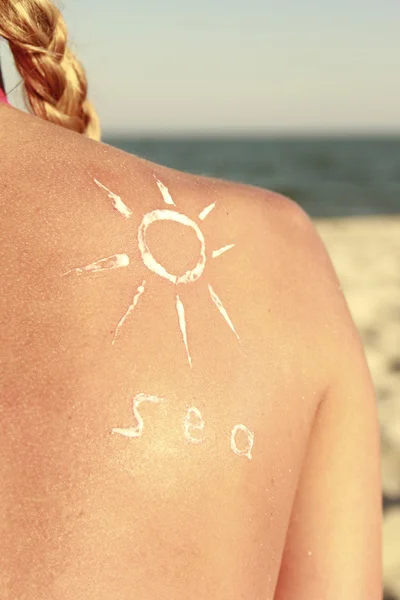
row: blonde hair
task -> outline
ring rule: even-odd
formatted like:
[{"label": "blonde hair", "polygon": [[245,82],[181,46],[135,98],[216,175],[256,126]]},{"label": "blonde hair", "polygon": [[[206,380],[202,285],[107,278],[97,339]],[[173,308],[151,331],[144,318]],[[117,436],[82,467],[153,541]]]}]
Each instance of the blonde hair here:
[{"label": "blonde hair", "polygon": [[17,68],[24,81],[24,93],[27,106],[37,116],[95,139],[100,139],[100,128],[97,113],[87,98],[87,81],[83,67],[67,45],[67,31],[66,24],[59,9],[48,0],[0,0],[0,35],[8,41]]}]

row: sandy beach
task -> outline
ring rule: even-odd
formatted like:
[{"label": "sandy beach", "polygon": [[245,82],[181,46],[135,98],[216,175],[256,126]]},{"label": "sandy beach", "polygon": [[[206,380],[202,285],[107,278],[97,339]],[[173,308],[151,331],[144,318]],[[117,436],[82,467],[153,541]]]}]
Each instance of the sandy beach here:
[{"label": "sandy beach", "polygon": [[400,215],[384,217],[374,216],[319,220],[314,221],[318,231],[326,245],[344,290],[353,317],[362,337],[376,390],[381,430],[382,464],[382,481],[384,501],[384,579],[387,599],[400,599]]}]

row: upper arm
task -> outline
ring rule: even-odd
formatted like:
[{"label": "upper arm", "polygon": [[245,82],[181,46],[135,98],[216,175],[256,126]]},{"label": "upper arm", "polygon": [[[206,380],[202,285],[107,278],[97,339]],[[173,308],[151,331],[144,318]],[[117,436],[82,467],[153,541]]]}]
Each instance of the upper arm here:
[{"label": "upper arm", "polygon": [[[330,294],[327,308],[337,315],[334,329],[327,328],[325,347],[320,351],[327,355],[331,373],[327,390],[316,411],[306,455],[289,526],[275,600],[333,600],[339,598],[343,600],[379,600],[382,596],[381,565],[381,506],[379,448],[379,432],[375,393],[361,341],[344,300],[339,289],[337,294]],[[336,277],[332,269],[332,279]]]}]

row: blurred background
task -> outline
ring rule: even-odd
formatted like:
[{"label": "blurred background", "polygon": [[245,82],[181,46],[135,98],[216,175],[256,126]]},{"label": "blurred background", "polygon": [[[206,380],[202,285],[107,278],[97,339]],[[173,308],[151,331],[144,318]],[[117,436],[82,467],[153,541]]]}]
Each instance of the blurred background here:
[{"label": "blurred background", "polygon": [[[65,0],[61,6],[70,30],[70,41],[87,70],[90,96],[100,114],[104,142],[180,170],[245,182],[279,191],[297,201],[311,215],[329,250],[363,340],[376,387],[382,436],[382,470],[384,505],[384,548],[385,598],[400,600],[400,76],[400,5],[398,0],[282,0],[278,3],[267,0],[112,0]],[[6,43],[0,46],[9,101],[22,108],[21,89]]]}]

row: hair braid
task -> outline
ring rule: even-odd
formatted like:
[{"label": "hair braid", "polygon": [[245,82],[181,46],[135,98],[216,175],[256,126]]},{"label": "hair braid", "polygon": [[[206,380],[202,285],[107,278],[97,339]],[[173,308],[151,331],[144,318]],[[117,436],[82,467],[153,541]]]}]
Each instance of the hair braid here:
[{"label": "hair braid", "polygon": [[87,98],[87,80],[82,66],[67,45],[67,28],[59,9],[48,0],[0,0],[0,35],[8,40],[17,68],[23,78],[27,104],[37,116],[98,140],[100,136],[99,122],[96,112]]}]

